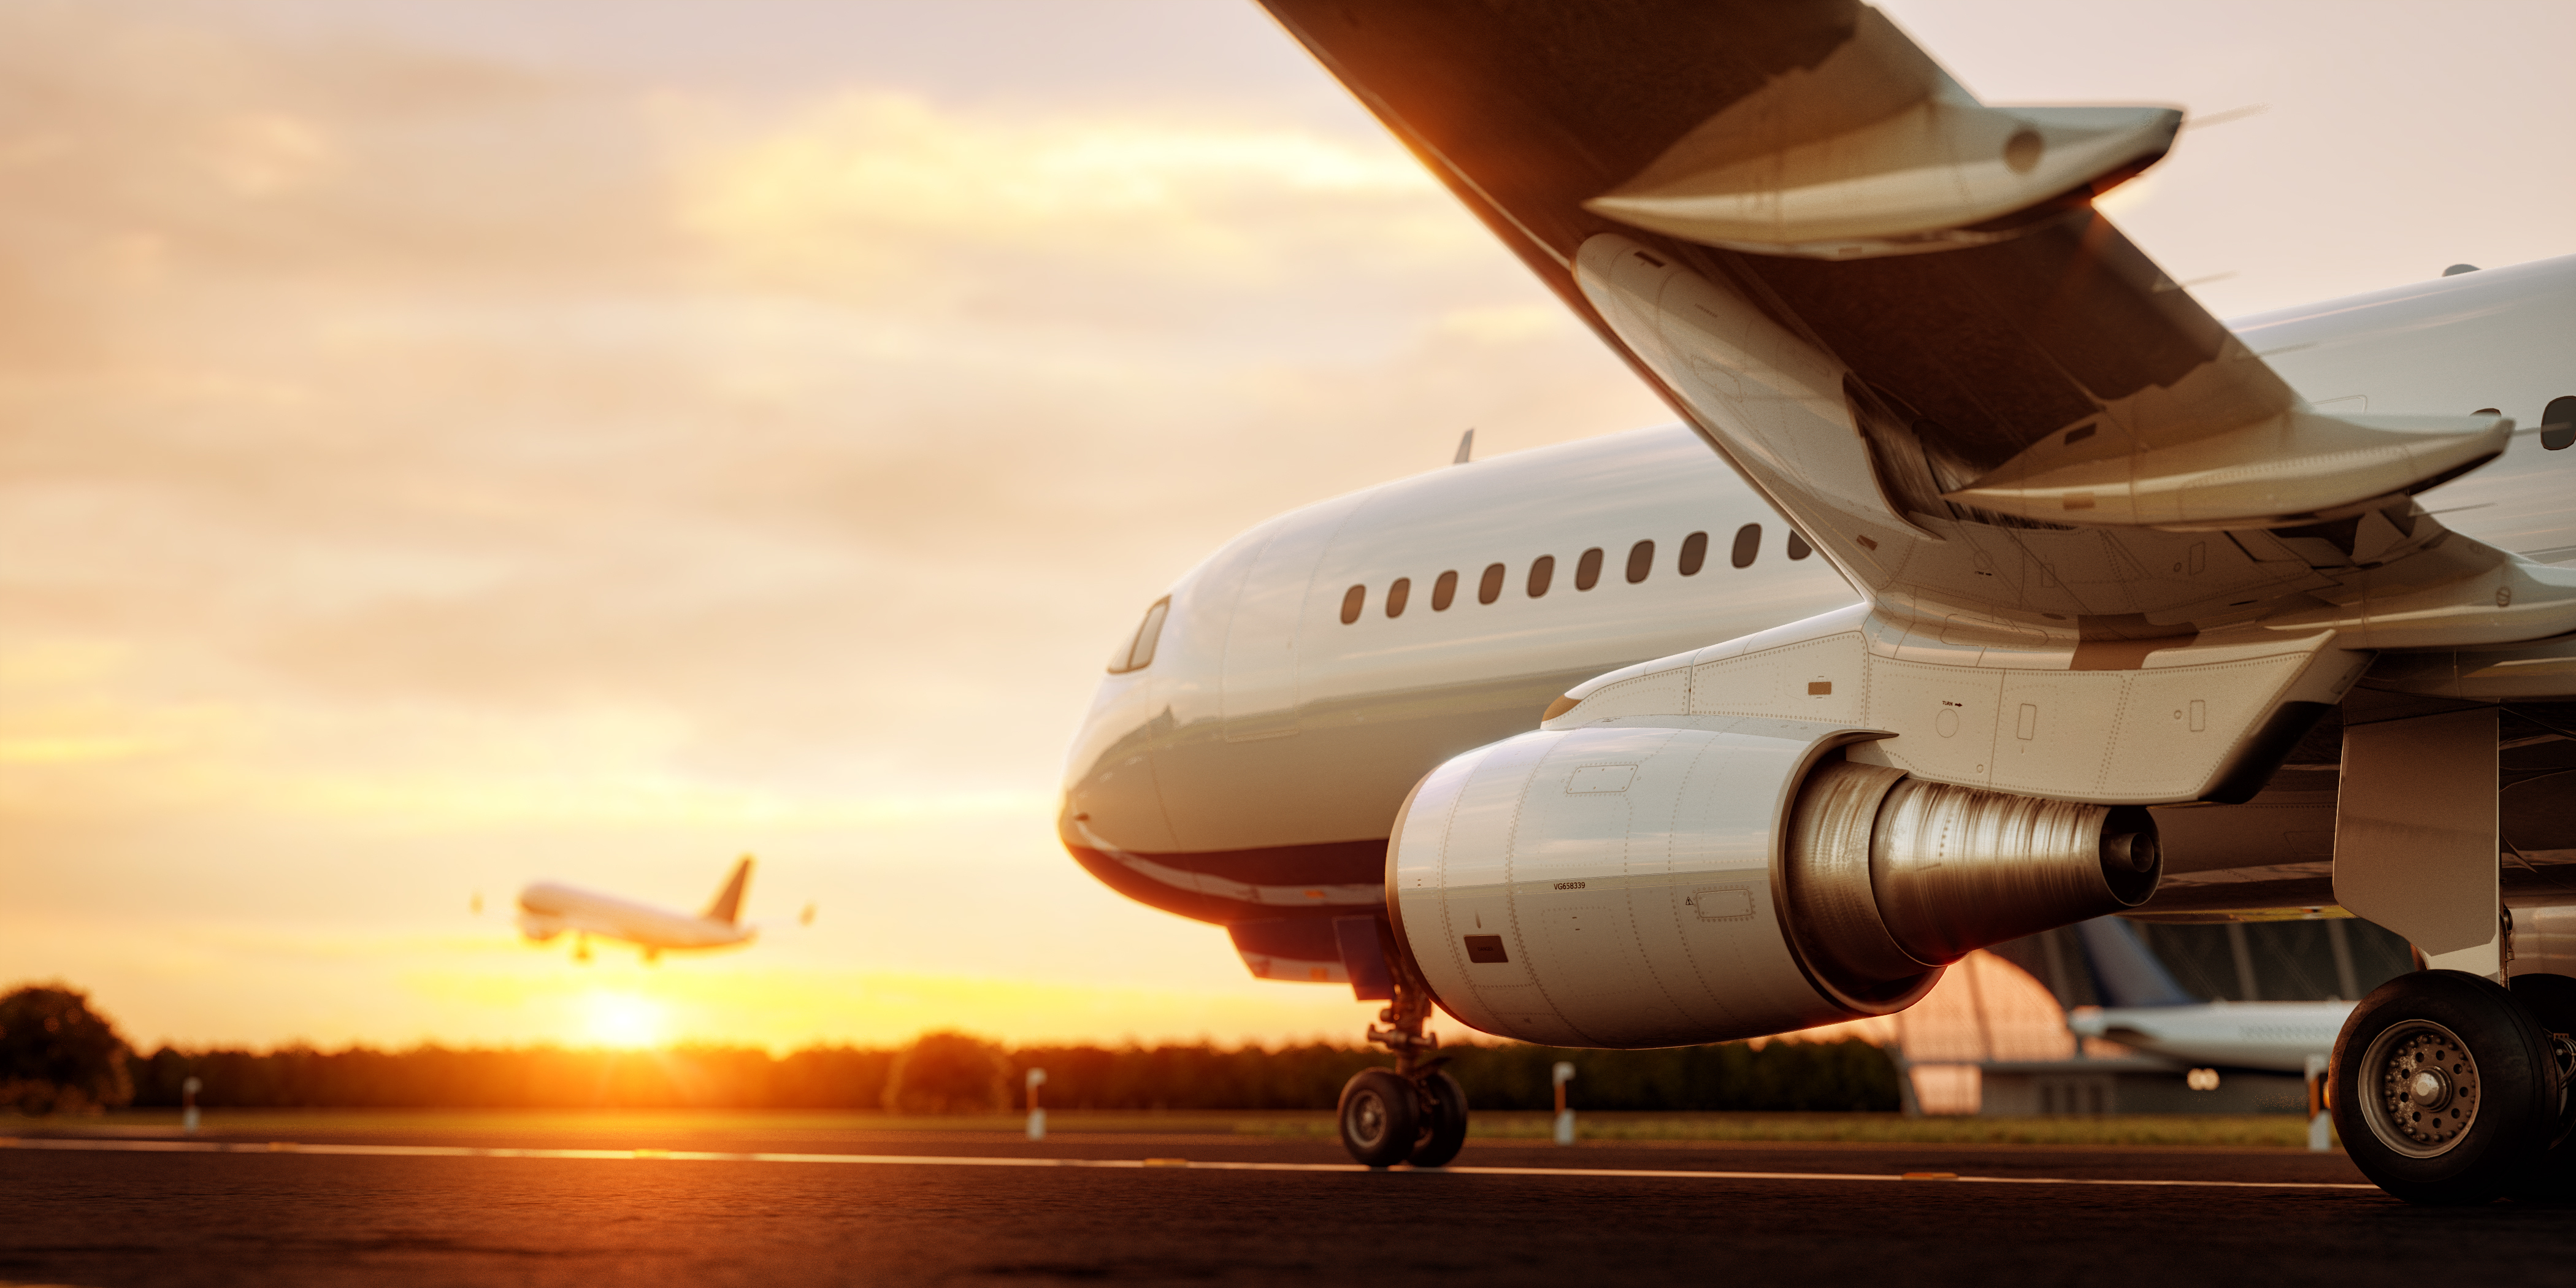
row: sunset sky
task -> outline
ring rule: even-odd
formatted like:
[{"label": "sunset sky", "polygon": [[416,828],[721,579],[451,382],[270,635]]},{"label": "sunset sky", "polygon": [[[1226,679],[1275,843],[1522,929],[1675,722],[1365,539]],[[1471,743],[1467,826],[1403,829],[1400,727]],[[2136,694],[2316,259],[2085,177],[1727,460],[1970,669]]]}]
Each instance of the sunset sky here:
[{"label": "sunset sky", "polygon": [[[1371,1011],[1340,990],[1251,980],[1219,930],[1127,903],[1076,869],[1051,831],[1061,753],[1111,647],[1163,587],[1226,537],[1283,508],[1443,464],[1467,425],[1487,456],[1670,417],[1252,4],[246,0],[107,5],[20,0],[0,5],[0,977],[86,987],[137,1043],[891,1042],[950,1026],[1011,1040],[1356,1037]],[[2565,101],[2576,6],[2521,5],[1914,3],[1888,10],[1989,102],[2168,102],[2220,118],[2105,208],[2222,317],[2576,250],[2576,117]],[[696,908],[739,852],[761,857],[746,909],[767,930],[749,951],[646,965],[612,946],[586,967],[518,941],[506,916],[519,886],[546,877]]]}]

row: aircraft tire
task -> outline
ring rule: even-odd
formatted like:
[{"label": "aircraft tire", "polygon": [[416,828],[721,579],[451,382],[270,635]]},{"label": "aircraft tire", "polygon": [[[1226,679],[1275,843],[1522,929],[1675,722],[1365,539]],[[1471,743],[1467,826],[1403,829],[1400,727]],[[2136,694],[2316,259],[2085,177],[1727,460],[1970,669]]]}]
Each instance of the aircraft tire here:
[{"label": "aircraft tire", "polygon": [[1421,1134],[1421,1113],[1413,1084],[1389,1068],[1372,1068],[1361,1071],[1346,1083],[1339,1102],[1339,1128],[1343,1144],[1354,1159],[1372,1168],[1384,1168],[1407,1160]]},{"label": "aircraft tire", "polygon": [[2332,1113],[2348,1154],[2366,1176],[2396,1198],[2424,1205],[2469,1205],[2490,1202],[2529,1180],[2548,1146],[2559,1113],[2559,1082],[2549,1036],[2513,992],[2480,976],[2438,969],[2402,975],[2375,990],[2354,1009],[2337,1041],[2332,1063]]},{"label": "aircraft tire", "polygon": [[1443,1166],[1455,1158],[1462,1148],[1469,1122],[1469,1106],[1463,1087],[1446,1071],[1435,1071],[1420,1079],[1421,1098],[1425,1111],[1422,1131],[1409,1156],[1410,1163],[1419,1169]]},{"label": "aircraft tire", "polygon": [[2576,978],[2549,973],[2513,976],[2510,986],[2515,996],[2529,1008],[2544,1030],[2552,1033],[2561,1085],[2559,1114],[2553,1128],[2549,1150],[2529,1177],[2511,1191],[2510,1197],[2519,1202],[2576,1206]]}]

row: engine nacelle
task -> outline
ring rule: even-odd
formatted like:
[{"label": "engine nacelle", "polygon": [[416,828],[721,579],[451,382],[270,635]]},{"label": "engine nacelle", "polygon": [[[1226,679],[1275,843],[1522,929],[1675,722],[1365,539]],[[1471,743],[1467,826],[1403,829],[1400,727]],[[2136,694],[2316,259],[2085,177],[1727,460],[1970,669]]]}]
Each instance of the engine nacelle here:
[{"label": "engine nacelle", "polygon": [[2059,802],[1913,780],[1900,770],[1846,760],[1843,748],[1882,736],[1874,731],[1790,720],[1660,716],[1520,735],[1454,757],[1420,782],[1399,817],[1388,856],[1388,905],[1399,943],[1445,1009],[1479,1030],[1549,1045],[1635,1048],[1733,1040],[1900,1010],[1928,992],[1948,963],[1984,946],[2142,904],[2161,875],[2153,823],[2145,810]]}]

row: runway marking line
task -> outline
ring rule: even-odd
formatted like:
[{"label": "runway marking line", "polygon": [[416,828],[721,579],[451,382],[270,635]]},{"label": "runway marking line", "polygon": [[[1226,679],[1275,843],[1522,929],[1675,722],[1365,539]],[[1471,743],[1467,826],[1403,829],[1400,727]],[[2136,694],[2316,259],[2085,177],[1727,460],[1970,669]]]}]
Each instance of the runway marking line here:
[{"label": "runway marking line", "polygon": [[[101,1140],[53,1138],[0,1138],[0,1149],[167,1153],[289,1153],[344,1156],[497,1158],[921,1166],[1128,1169],[1165,1168],[1257,1172],[1355,1173],[1376,1170],[1359,1164],[1202,1161],[1169,1158],[1111,1159],[685,1151],[652,1149],[596,1149],[394,1145]],[[1980,1176],[1922,1172],[1898,1174],[1465,1165],[1419,1170],[1458,1175],[1643,1179],[1880,1182],[1931,1180],[1982,1184],[2346,1190],[2377,1190],[2369,1183]]]}]

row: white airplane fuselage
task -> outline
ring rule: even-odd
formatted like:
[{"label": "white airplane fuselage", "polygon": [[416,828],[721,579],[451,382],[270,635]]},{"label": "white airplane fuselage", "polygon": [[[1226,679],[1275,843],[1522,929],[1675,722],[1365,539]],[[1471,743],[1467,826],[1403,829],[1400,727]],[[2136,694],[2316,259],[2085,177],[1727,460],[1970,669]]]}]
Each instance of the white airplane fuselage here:
[{"label": "white airplane fuselage", "polygon": [[2305,1073],[2309,1056],[2327,1056],[2356,1003],[2351,1001],[2297,1002],[2218,1002],[2184,1006],[2146,1007],[2081,1007],[2069,1013],[2068,1028],[2079,1037],[2103,1038],[2141,1052],[2192,1066],[2249,1069],[2294,1074]]},{"label": "white airplane fuselage", "polygon": [[[1386,840],[1409,790],[1448,757],[1535,728],[1548,704],[1575,683],[1623,666],[1759,632],[1850,605],[1859,597],[1823,557],[1797,558],[1790,527],[1694,431],[1678,425],[1620,433],[1432,471],[1289,512],[1238,536],[1176,582],[1148,665],[1104,678],[1070,752],[1058,830],[1069,850],[1098,879],[1152,906],[1228,926],[1369,914],[1384,908]],[[2503,457],[2418,498],[2449,529],[2543,563],[2576,559],[2576,451],[2548,450],[2540,439],[2545,406],[2576,391],[2576,256],[2459,276],[2237,321],[2235,332],[2310,401],[2341,412],[2457,414],[2494,407],[2520,425]],[[1325,954],[1282,952],[1279,964],[1244,946],[1254,972],[1276,978],[1341,979]],[[1696,533],[1706,544],[1695,570],[1681,559]]]},{"label": "white airplane fuselage", "polygon": [[758,934],[754,926],[672,911],[555,883],[543,882],[530,885],[517,897],[521,910],[516,922],[527,937],[542,943],[566,932],[627,942],[650,951],[716,949],[748,943]]}]

